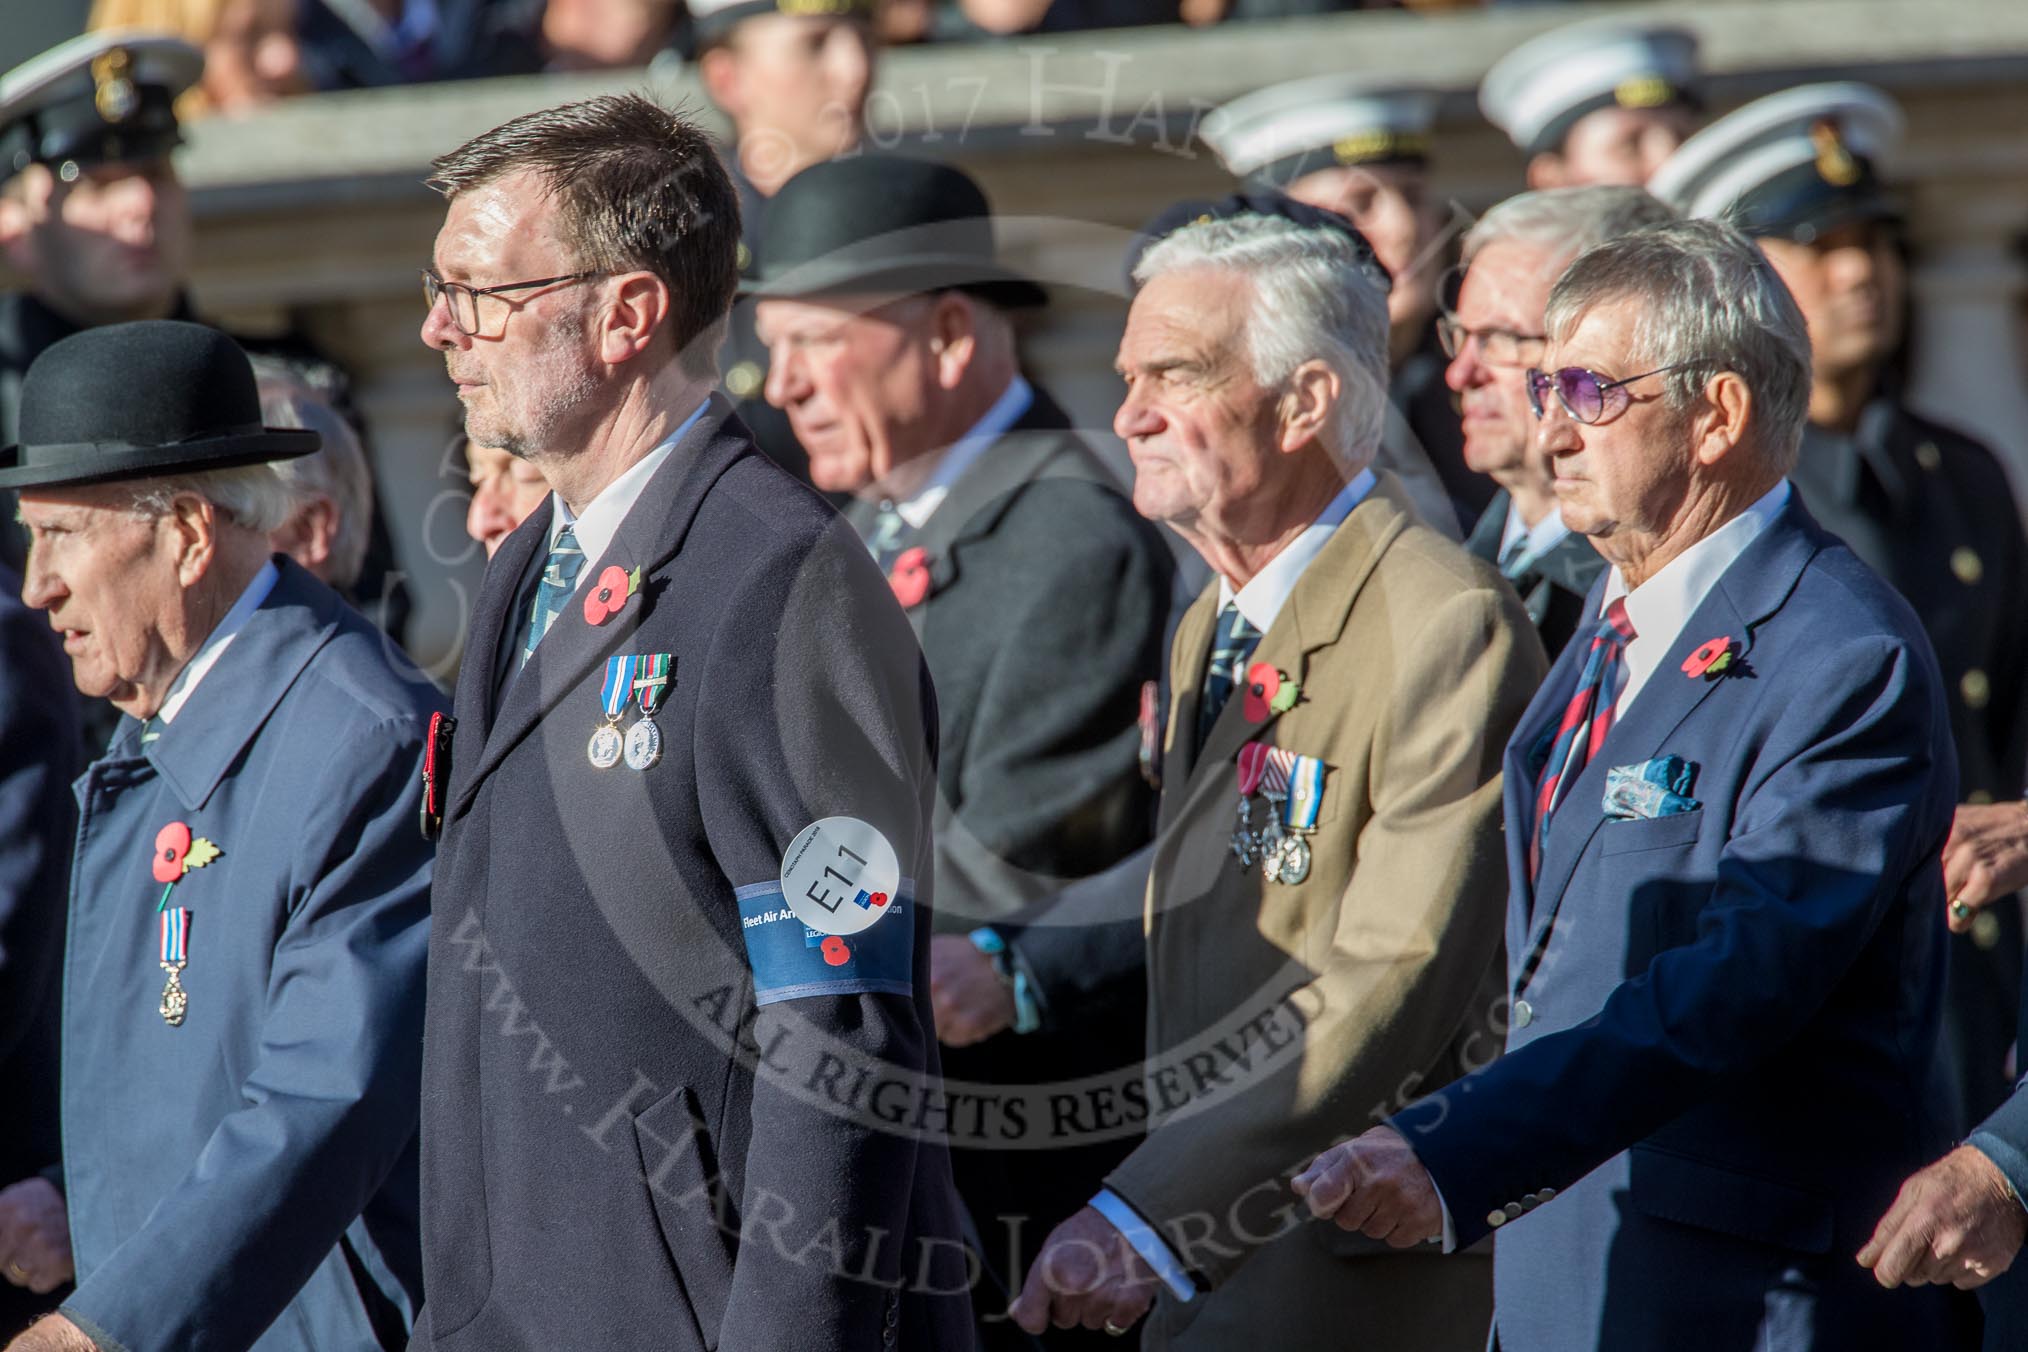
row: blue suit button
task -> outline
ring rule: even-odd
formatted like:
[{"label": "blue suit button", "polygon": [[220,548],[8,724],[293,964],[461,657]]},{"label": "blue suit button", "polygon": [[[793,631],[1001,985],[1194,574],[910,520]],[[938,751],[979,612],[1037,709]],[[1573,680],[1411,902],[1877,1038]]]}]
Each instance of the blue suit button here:
[{"label": "blue suit button", "polygon": [[1486,1220],[1489,1226],[1496,1229],[1504,1224],[1508,1218],[1503,1210],[1496,1209],[1488,1213]]},{"label": "blue suit button", "polygon": [[1532,1007],[1526,999],[1519,999],[1514,1002],[1512,1009],[1514,1027],[1528,1027],[1534,1017]]},{"label": "blue suit button", "polygon": [[1557,1194],[1557,1190],[1545,1186],[1538,1195],[1541,1201],[1545,1203],[1553,1200]]}]

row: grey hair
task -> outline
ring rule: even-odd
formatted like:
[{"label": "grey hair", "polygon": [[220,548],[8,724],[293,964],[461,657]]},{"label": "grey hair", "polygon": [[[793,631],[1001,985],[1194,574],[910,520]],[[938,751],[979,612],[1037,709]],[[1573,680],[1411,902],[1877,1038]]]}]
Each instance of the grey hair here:
[{"label": "grey hair", "polygon": [[374,505],[371,473],[361,441],[349,423],[311,384],[285,363],[256,357],[254,363],[260,390],[263,421],[269,426],[307,429],[319,433],[322,449],[307,456],[276,462],[271,467],[292,495],[292,509],[318,496],[328,498],[337,509],[337,525],[331,548],[330,571],[333,584],[344,590],[355,585],[364,566]]},{"label": "grey hair", "polygon": [[1329,449],[1348,475],[1369,466],[1378,448],[1386,418],[1388,380],[1388,284],[1377,263],[1340,231],[1299,225],[1282,218],[1249,213],[1187,224],[1151,246],[1134,268],[1134,279],[1144,285],[1158,275],[1194,268],[1226,268],[1248,277],[1254,291],[1245,332],[1254,379],[1269,389],[1281,388],[1305,361],[1322,360],[1337,374],[1344,388],[1332,413]]},{"label": "grey hair", "polygon": [[1468,266],[1479,251],[1494,243],[1513,243],[1557,251],[1563,260],[1630,232],[1672,222],[1679,217],[1673,209],[1641,188],[1624,186],[1587,186],[1526,191],[1501,201],[1480,218],[1462,238],[1462,264]]},{"label": "grey hair", "polygon": [[296,502],[293,493],[269,464],[257,464],[132,481],[129,508],[137,514],[151,519],[169,514],[176,497],[187,492],[207,500],[220,515],[242,527],[266,534],[286,522]]},{"label": "grey hair", "polygon": [[1638,307],[1629,360],[1639,370],[1684,364],[1685,369],[1664,376],[1667,407],[1679,411],[1690,407],[1713,377],[1727,371],[1738,374],[1753,395],[1755,433],[1774,468],[1785,475],[1795,467],[1808,410],[1813,368],[1806,323],[1793,297],[1753,241],[1730,225],[1714,219],[1673,221],[1602,243],[1577,256],[1556,283],[1546,306],[1545,327],[1552,342],[1565,342],[1584,315],[1598,306],[1632,298]]}]

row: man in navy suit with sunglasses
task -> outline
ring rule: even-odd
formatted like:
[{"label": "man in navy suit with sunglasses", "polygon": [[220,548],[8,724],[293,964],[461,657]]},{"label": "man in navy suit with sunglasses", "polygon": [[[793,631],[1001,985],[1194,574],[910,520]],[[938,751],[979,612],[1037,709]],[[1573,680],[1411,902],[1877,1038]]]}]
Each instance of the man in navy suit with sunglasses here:
[{"label": "man in navy suit with sunglasses", "polygon": [[1877,1349],[1954,1346],[1941,1293],[1884,1289],[1853,1259],[1904,1175],[1942,1143],[1928,1088],[1943,990],[1942,851],[1958,776],[1941,676],[1915,613],[1809,514],[1789,485],[1810,397],[1810,347],[1797,305],[1746,237],[1718,222],[1684,221],[1633,233],[1581,254],[1551,292],[1544,371],[1530,376],[1561,513],[1609,561],[1582,628],[1523,717],[1506,752],[1508,1027],[1506,1056],[1320,1157],[1294,1181],[1315,1214],[1398,1245],[1466,1246],[1495,1234],[1496,1344],[1509,1352],[1575,1348]]}]

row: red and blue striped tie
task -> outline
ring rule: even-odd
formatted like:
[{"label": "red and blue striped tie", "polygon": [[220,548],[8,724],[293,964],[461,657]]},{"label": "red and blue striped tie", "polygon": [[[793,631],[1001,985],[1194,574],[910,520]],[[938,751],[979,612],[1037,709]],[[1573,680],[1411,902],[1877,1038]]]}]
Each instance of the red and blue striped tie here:
[{"label": "red and blue striped tie", "polygon": [[1601,691],[1611,691],[1625,645],[1636,636],[1625,610],[1623,598],[1616,598],[1606,609],[1593,638],[1578,684],[1568,703],[1537,786],[1535,799],[1536,827],[1531,842],[1529,865],[1531,881],[1538,875],[1552,815],[1592,757],[1596,756],[1612,724],[1615,702],[1609,693],[1602,701]]}]

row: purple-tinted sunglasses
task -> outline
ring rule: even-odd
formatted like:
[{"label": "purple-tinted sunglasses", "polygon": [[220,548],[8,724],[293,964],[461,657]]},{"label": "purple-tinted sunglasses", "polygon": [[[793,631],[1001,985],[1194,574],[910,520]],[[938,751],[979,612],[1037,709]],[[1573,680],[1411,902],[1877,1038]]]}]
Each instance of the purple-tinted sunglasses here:
[{"label": "purple-tinted sunglasses", "polygon": [[1530,407],[1538,421],[1544,417],[1547,397],[1553,388],[1558,401],[1572,418],[1583,424],[1595,424],[1624,410],[1632,399],[1624,387],[1647,377],[1679,371],[1703,364],[1699,362],[1683,362],[1614,381],[1604,381],[1596,372],[1580,367],[1566,367],[1548,373],[1529,367],[1524,377]]}]

